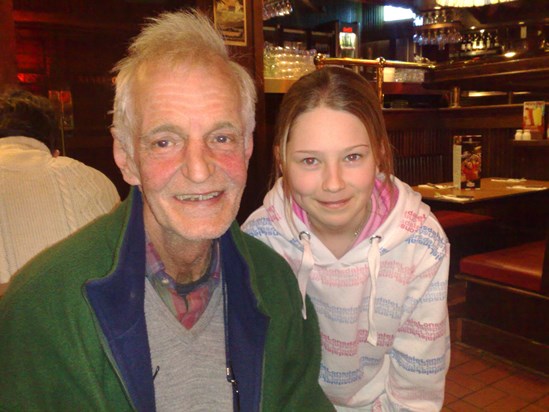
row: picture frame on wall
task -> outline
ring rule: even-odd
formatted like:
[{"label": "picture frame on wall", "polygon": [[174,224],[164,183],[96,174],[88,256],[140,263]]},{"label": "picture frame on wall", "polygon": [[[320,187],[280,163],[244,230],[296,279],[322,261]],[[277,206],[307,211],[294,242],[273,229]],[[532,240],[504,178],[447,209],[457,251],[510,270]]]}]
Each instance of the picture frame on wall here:
[{"label": "picture frame on wall", "polygon": [[214,23],[221,32],[225,39],[225,43],[228,45],[239,46],[247,46],[246,19],[246,0],[214,0]]}]

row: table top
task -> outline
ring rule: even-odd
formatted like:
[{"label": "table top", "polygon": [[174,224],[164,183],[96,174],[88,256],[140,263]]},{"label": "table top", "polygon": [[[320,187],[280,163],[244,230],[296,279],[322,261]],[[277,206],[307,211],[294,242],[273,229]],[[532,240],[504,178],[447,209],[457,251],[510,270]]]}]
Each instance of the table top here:
[{"label": "table top", "polygon": [[457,204],[468,204],[517,196],[522,196],[540,192],[546,192],[549,188],[549,181],[522,179],[494,178],[481,178],[480,189],[460,189],[453,187],[452,182],[446,183],[433,184],[429,183],[416,186],[413,186],[413,190],[419,192],[424,200]]}]

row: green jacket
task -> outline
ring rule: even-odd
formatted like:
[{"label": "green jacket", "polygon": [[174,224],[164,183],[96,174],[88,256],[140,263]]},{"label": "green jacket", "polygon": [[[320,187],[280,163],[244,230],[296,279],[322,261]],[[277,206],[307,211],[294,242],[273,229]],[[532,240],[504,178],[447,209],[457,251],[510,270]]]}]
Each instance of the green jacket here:
[{"label": "green jacket", "polygon": [[[134,189],[129,198],[111,214],[105,215],[70,237],[37,256],[14,277],[7,293],[0,301],[0,409],[12,411],[154,411],[154,388],[144,312],[145,248],[141,194]],[[301,317],[301,299],[295,278],[285,261],[260,242],[244,234],[235,222],[221,240],[222,271],[227,281],[229,350],[239,389],[241,411],[334,411],[318,384],[320,358],[319,331],[313,307],[307,301],[309,318],[305,322]]]}]

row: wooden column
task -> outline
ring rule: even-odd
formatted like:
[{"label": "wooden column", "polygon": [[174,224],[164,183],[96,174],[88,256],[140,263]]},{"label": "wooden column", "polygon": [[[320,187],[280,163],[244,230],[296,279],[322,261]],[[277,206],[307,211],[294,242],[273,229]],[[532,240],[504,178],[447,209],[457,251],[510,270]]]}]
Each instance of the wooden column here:
[{"label": "wooden column", "polygon": [[2,0],[0,3],[0,40],[0,56],[2,56],[2,64],[0,64],[0,89],[7,85],[17,85],[17,79],[16,47],[15,42],[15,25],[13,19],[13,0]]}]

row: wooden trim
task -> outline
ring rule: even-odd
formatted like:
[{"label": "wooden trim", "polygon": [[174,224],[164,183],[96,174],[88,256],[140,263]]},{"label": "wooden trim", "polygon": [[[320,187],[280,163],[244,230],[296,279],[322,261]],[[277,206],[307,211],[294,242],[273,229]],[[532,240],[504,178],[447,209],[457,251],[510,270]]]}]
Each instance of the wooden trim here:
[{"label": "wooden trim", "polygon": [[462,89],[479,90],[499,90],[508,91],[529,90],[529,86],[535,85],[534,90],[543,91],[549,91],[546,80],[549,75],[549,55],[542,54],[538,56],[516,58],[509,60],[499,57],[493,60],[477,61],[472,60],[458,63],[437,65],[435,70],[431,72],[431,78],[425,87],[436,88],[449,88],[458,84]]},{"label": "wooden trim", "polygon": [[549,374],[549,345],[523,338],[519,336],[469,319],[459,318],[457,325],[457,341],[461,342],[504,358],[545,374]]},{"label": "wooden trim", "polygon": [[129,23],[125,21],[110,21],[88,20],[76,17],[72,15],[64,13],[56,13],[38,12],[18,10],[13,10],[13,19],[16,25],[25,24],[55,26],[91,31],[103,30],[120,32],[121,31],[136,31],[138,27],[137,23]]},{"label": "wooden trim", "polygon": [[548,146],[549,148],[549,139],[542,139],[540,140],[513,140],[512,144],[514,145],[512,146],[529,147],[533,147],[533,146],[537,147],[542,146]]},{"label": "wooden trim", "polygon": [[523,108],[522,104],[482,106],[473,107],[418,109],[384,109],[383,111],[388,131],[392,130],[416,128],[422,128],[453,129],[516,129],[520,128],[522,124]]},{"label": "wooden trim", "polygon": [[547,301],[549,302],[549,296],[542,295],[542,294],[501,283],[484,279],[479,277],[462,273],[456,274],[456,279],[463,280],[477,284],[494,288],[503,290],[507,292],[528,297],[531,297]]}]

